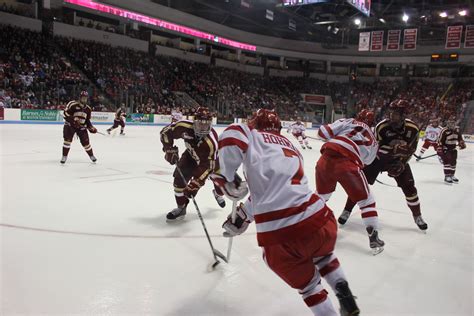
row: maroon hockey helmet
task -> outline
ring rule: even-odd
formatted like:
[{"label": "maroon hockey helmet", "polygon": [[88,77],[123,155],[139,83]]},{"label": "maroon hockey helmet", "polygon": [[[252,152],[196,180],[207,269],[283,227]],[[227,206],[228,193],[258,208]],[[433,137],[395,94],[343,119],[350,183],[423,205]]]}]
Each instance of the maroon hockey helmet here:
[{"label": "maroon hockey helmet", "polygon": [[212,114],[207,107],[199,107],[196,111],[194,115],[193,127],[196,136],[202,138],[200,137],[204,137],[209,134],[211,130],[212,120]]},{"label": "maroon hockey helmet", "polygon": [[87,102],[89,95],[87,91],[83,90],[84,91],[81,91],[79,99],[80,103],[84,103],[83,104],[87,103]]},{"label": "maroon hockey helmet", "polygon": [[399,129],[403,129],[403,128],[405,124],[405,113],[409,106],[410,106],[409,102],[403,99],[397,99],[393,101],[392,101],[389,106],[389,118],[390,124],[392,128]]},{"label": "maroon hockey helmet", "polygon": [[281,128],[281,122],[279,117],[275,110],[259,109],[253,114],[252,118],[248,121],[248,125],[250,128],[254,128],[258,130],[267,131],[280,132]]},{"label": "maroon hockey helmet", "polygon": [[362,109],[358,114],[357,113],[356,120],[366,123],[369,127],[373,126],[375,121],[375,117],[374,112],[367,109]]}]

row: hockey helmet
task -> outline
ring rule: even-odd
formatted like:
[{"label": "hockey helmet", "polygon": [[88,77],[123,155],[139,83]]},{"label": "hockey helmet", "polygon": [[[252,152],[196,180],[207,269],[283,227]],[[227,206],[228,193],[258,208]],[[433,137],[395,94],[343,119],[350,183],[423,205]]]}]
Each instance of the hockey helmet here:
[{"label": "hockey helmet", "polygon": [[280,132],[281,128],[281,122],[279,117],[275,110],[259,109],[254,113],[252,117],[248,122],[248,127],[263,131],[267,131]]},{"label": "hockey helmet", "polygon": [[211,130],[212,120],[212,115],[208,108],[206,107],[199,107],[196,111],[194,116],[193,127],[196,136],[200,138],[204,137],[209,134]]},{"label": "hockey helmet", "polygon": [[454,116],[452,116],[448,118],[446,122],[446,127],[450,129],[455,129],[456,125],[456,120]]},{"label": "hockey helmet", "polygon": [[363,109],[357,114],[356,119],[357,120],[365,123],[370,127],[374,125],[375,117],[374,112],[367,109]]},{"label": "hockey helmet", "polygon": [[79,102],[83,104],[87,103],[87,102],[89,95],[87,91],[83,90],[84,91],[81,91],[79,99]]},{"label": "hockey helmet", "polygon": [[401,129],[404,127],[405,121],[405,113],[409,105],[408,101],[407,101],[403,99],[397,99],[393,101],[392,101],[389,106],[389,118],[390,124],[393,128],[397,129]]}]

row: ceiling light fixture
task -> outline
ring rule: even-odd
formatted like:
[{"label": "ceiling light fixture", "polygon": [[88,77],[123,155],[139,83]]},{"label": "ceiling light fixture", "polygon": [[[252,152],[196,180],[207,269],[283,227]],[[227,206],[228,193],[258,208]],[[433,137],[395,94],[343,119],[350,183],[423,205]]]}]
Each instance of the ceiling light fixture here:
[{"label": "ceiling light fixture", "polygon": [[409,17],[405,12],[402,17],[402,19],[405,23],[406,22],[409,20]]},{"label": "ceiling light fixture", "polygon": [[461,16],[466,16],[467,14],[467,10],[462,10],[457,13]]},{"label": "ceiling light fixture", "polygon": [[448,16],[447,12],[444,11],[444,12],[439,13],[439,16],[443,18],[446,18]]},{"label": "ceiling light fixture", "polygon": [[359,26],[361,24],[361,20],[358,18],[357,17],[354,21],[355,25]]}]

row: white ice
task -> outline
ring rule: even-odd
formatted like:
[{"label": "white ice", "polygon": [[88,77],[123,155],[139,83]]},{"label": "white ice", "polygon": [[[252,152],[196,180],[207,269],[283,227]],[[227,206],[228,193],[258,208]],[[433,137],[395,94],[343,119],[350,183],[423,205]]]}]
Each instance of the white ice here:
[{"label": "white ice", "polygon": [[[213,273],[205,270],[212,261],[211,252],[193,205],[189,205],[186,220],[175,224],[165,223],[165,214],[175,206],[172,188],[172,167],[164,160],[159,137],[160,126],[127,126],[125,137],[91,135],[91,141],[98,163],[92,164],[76,138],[66,165],[60,165],[62,142],[62,125],[0,125],[1,143],[1,302],[0,315],[229,315],[311,315],[299,295],[265,266],[257,243],[253,224],[245,234],[234,239],[231,263],[221,263]],[[423,234],[415,224],[400,189],[376,183],[371,189],[375,193],[381,226],[380,236],[386,243],[385,251],[376,257],[371,255],[359,211],[355,210],[346,227],[340,228],[336,250],[363,315],[473,315],[473,162],[474,144],[468,144],[468,149],[459,152],[457,174],[461,183],[449,186],[443,183],[442,167],[436,157],[417,162],[410,162],[415,177],[424,217],[429,225],[428,234]],[[221,225],[230,210],[230,202],[224,210],[219,208],[211,194],[212,186],[210,181],[196,198],[216,247],[225,254],[228,241],[221,236]],[[302,151],[305,158],[305,171],[313,187],[314,183],[314,165],[319,156],[320,141],[312,140],[313,149]],[[339,186],[328,204],[338,217],[345,202],[345,194]],[[382,174],[380,181],[394,186],[394,180]],[[338,306],[336,297],[331,293],[332,302]],[[314,130],[307,133],[316,137]],[[425,155],[434,153],[431,148]]]}]

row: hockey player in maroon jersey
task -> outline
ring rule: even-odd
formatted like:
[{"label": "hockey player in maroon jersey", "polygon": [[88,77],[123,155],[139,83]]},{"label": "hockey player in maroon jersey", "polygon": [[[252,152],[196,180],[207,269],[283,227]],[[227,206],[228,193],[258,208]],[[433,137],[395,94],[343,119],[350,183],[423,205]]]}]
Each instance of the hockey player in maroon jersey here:
[{"label": "hockey player in maroon jersey", "polygon": [[458,145],[461,150],[466,148],[466,145],[463,139],[459,129],[456,125],[455,118],[451,117],[447,122],[446,128],[443,129],[440,134],[438,140],[438,149],[437,147],[438,154],[442,160],[444,167],[444,173],[445,177],[444,180],[446,184],[458,183],[459,181],[455,174],[457,158],[457,150],[456,148]]},{"label": "hockey player in maroon jersey", "polygon": [[[411,211],[416,224],[422,231],[427,230],[428,226],[422,217],[420,204],[414,179],[410,166],[408,162],[416,151],[419,135],[419,127],[413,122],[405,117],[405,112],[409,104],[406,100],[400,99],[392,101],[389,107],[389,117],[376,125],[375,132],[376,138],[379,144],[379,148],[377,157],[370,165],[366,166],[363,170],[369,184],[373,185],[379,173],[383,172],[387,172],[390,177],[394,178],[398,185],[402,190],[405,196],[407,204]],[[342,224],[346,222],[355,203],[355,202],[348,198],[343,212],[337,221]]]},{"label": "hockey player in maroon jersey", "polygon": [[[264,261],[275,273],[290,286],[298,291],[305,303],[314,315],[334,316],[338,315],[322,283],[323,277],[339,299],[342,315],[359,315],[359,311],[340,263],[334,251],[337,234],[337,224],[332,212],[325,204],[324,200],[311,190],[304,172],[301,154],[291,142],[281,134],[281,122],[276,112],[260,108],[248,124],[232,124],[222,133],[219,139],[220,175],[219,184],[230,198],[237,200],[242,199],[250,191],[251,198],[237,208],[236,217],[229,216],[223,225],[225,236],[230,237],[242,234],[253,220],[255,221],[258,245],[262,248]],[[243,165],[243,170],[248,183],[248,190],[242,190],[242,185],[235,176],[239,165]]]},{"label": "hockey player in maroon jersey", "polygon": [[[177,207],[167,214],[167,221],[173,221],[183,219],[186,214],[186,208],[189,202],[189,198],[196,195],[205,182],[209,175],[216,170],[217,156],[217,143],[218,137],[216,131],[211,127],[212,123],[212,116],[208,109],[204,107],[199,107],[194,116],[194,121],[182,120],[171,124],[163,128],[160,134],[165,154],[165,159],[172,165],[176,164],[177,168],[173,173],[174,181],[174,190]],[[217,186],[213,193],[218,203],[221,207],[225,207],[225,201],[222,192]],[[174,141],[178,139],[183,139],[186,146],[186,151],[179,157],[178,147],[174,145]],[[184,182],[178,169],[178,167],[186,180]]]},{"label": "hockey player in maroon jersey", "polygon": [[92,162],[96,162],[96,157],[94,156],[92,148],[89,141],[88,131],[95,134],[97,130],[92,124],[90,120],[91,118],[91,108],[87,105],[88,97],[87,91],[81,91],[79,101],[70,101],[64,110],[64,117],[65,121],[63,129],[63,134],[64,142],[62,152],[62,158],[60,162],[63,164],[66,162],[67,158],[74,135],[77,134],[83,147],[89,156]]},{"label": "hockey player in maroon jersey", "polygon": [[377,154],[378,144],[371,129],[374,122],[374,112],[364,109],[358,114],[356,119],[351,118],[338,120],[331,124],[327,124],[320,127],[318,135],[325,143],[321,149],[321,156],[316,165],[316,186],[318,194],[327,201],[335,190],[338,183],[342,186],[350,199],[358,204],[361,210],[361,215],[369,237],[369,245],[374,255],[383,251],[384,242],[378,238],[378,217],[375,200],[369,188],[366,177],[362,171],[363,167],[373,162]]},{"label": "hockey player in maroon jersey", "polygon": [[123,110],[122,107],[119,107],[116,112],[114,120],[113,126],[107,129],[107,133],[110,134],[111,131],[116,128],[121,127],[120,134],[121,136],[125,135],[124,130],[125,126],[125,122],[126,114]]}]

